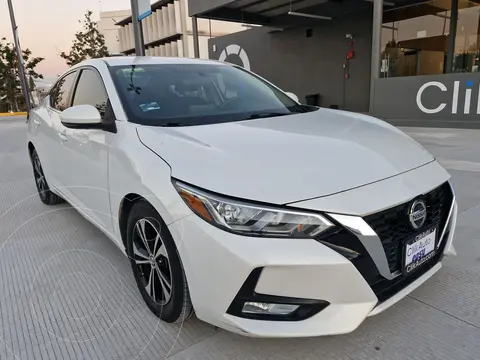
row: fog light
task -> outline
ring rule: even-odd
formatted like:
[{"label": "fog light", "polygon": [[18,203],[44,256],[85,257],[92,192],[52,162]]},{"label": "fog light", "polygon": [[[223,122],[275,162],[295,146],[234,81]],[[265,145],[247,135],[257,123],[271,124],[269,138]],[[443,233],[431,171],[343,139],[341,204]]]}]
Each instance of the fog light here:
[{"label": "fog light", "polygon": [[258,302],[246,302],[243,307],[242,312],[246,314],[272,315],[288,315],[292,313],[299,308],[299,305],[283,304],[262,303]]}]

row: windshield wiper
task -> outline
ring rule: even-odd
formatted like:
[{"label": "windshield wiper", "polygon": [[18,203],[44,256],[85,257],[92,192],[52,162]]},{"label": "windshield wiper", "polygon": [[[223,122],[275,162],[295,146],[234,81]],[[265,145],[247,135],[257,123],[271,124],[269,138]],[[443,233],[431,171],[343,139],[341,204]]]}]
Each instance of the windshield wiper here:
[{"label": "windshield wiper", "polygon": [[293,112],[289,113],[268,112],[267,112],[263,113],[256,113],[249,116],[248,119],[255,119],[266,118],[270,117],[283,116],[293,114]]},{"label": "windshield wiper", "polygon": [[178,122],[168,122],[168,123],[160,125],[162,127],[179,127],[184,126],[186,125]]}]

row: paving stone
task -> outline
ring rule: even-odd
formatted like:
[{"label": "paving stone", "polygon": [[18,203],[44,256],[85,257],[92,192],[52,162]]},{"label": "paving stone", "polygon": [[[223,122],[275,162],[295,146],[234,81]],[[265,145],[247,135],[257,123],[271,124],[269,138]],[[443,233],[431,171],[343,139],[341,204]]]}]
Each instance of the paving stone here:
[{"label": "paving stone", "polygon": [[176,359],[216,360],[221,359],[356,360],[373,359],[384,360],[477,359],[480,348],[480,227],[480,215],[480,131],[405,128],[443,162],[452,175],[461,213],[459,217],[456,242],[458,257],[446,259],[442,270],[428,282],[405,299],[384,313],[368,319],[352,334],[324,338],[267,340],[246,338],[216,329],[195,319],[180,325],[164,324],[151,314],[138,292],[128,261],[114,244],[67,204],[51,207],[41,204],[37,196],[25,143],[26,126],[23,120],[0,122],[0,360],[41,359]]}]

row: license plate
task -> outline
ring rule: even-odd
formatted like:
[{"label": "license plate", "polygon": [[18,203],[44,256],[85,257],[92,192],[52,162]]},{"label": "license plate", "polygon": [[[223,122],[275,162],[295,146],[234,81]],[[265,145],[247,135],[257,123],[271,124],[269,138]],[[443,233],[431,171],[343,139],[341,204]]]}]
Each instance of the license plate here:
[{"label": "license plate", "polygon": [[408,274],[418,268],[422,265],[427,262],[435,256],[437,229],[433,228],[419,234],[415,238],[410,241],[406,243],[404,255],[404,273]]}]

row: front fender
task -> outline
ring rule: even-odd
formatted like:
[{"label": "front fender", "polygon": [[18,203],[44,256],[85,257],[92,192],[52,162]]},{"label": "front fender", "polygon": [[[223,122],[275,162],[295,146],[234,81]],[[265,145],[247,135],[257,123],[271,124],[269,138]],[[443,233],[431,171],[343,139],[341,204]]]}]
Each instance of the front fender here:
[{"label": "front fender", "polygon": [[171,168],[162,158],[141,143],[135,131],[137,125],[125,122],[117,122],[117,128],[118,132],[109,150],[109,185],[111,209],[116,237],[121,238],[119,219],[122,203],[127,195],[134,194],[144,198],[154,207],[167,225],[171,224],[177,220],[190,214],[191,212],[176,191],[171,181]]}]

